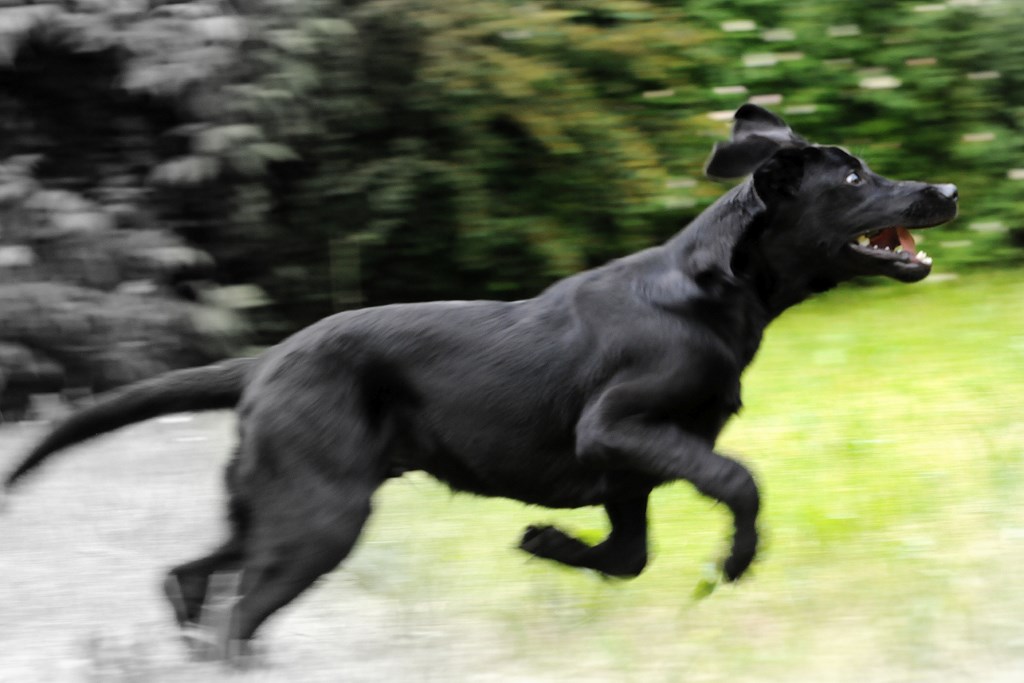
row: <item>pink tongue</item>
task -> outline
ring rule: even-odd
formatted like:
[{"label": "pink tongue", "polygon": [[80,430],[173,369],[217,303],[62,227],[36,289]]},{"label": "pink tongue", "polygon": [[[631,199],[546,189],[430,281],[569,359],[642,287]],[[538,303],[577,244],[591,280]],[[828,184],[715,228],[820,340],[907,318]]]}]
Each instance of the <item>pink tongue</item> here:
[{"label": "pink tongue", "polygon": [[915,246],[915,241],[909,230],[901,226],[896,228],[898,237],[901,245],[904,251],[909,253],[912,256],[916,255]]}]

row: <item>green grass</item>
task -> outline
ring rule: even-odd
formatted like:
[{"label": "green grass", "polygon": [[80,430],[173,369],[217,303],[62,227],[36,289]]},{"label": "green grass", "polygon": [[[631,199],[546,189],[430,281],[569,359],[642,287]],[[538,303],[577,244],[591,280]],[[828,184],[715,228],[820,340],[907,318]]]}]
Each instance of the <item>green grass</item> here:
[{"label": "green grass", "polygon": [[729,524],[728,516],[682,482],[656,491],[650,510],[655,559],[645,575],[632,582],[614,582],[524,557],[512,548],[525,524],[550,521],[585,534],[601,535],[606,525],[598,510],[554,511],[454,494],[424,478],[412,477],[389,484],[378,497],[377,513],[349,569],[369,588],[449,619],[464,615],[497,624],[512,654],[545,671],[623,681],[761,681],[1012,680],[1024,667],[1024,593],[1017,575],[1024,552],[1024,277],[1007,271],[908,286],[847,287],[795,308],[774,324],[744,383],[745,410],[726,428],[719,449],[741,456],[758,474],[764,497],[765,548],[749,579],[697,601],[692,595],[708,565],[724,550]]}]

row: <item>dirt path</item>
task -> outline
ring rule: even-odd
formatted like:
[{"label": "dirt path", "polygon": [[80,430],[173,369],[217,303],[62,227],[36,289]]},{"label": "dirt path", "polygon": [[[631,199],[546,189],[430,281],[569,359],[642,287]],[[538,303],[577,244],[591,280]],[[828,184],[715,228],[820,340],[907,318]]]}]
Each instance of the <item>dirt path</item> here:
[{"label": "dirt path", "polygon": [[[218,540],[222,527],[221,467],[232,442],[232,420],[226,413],[150,422],[95,441],[54,460],[18,490],[0,519],[0,644],[0,682],[121,681],[170,682],[183,681],[345,681],[351,683],[387,681],[544,681],[538,672],[520,670],[492,624],[433,619],[419,607],[371,593],[356,584],[353,571],[337,571],[268,624],[263,637],[271,645],[266,668],[248,673],[226,672],[217,665],[189,662],[178,641],[158,588],[165,568],[198,555]],[[44,427],[28,424],[0,429],[0,469],[6,471]],[[350,565],[359,568],[358,552]]]}]

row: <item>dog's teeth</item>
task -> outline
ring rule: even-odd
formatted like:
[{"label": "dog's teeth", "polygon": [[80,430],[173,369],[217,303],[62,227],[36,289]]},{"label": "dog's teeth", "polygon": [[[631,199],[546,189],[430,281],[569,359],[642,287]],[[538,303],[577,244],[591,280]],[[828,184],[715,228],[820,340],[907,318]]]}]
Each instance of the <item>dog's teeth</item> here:
[{"label": "dog's teeth", "polygon": [[920,261],[926,265],[927,265],[931,266],[933,263],[933,259],[930,257],[926,257],[919,259]]},{"label": "dog's teeth", "polygon": [[862,246],[868,246],[870,243],[870,239],[865,233],[857,237],[857,243]]},{"label": "dog's teeth", "polygon": [[916,254],[916,259],[924,261],[927,257],[927,256],[926,252],[922,251],[921,251]]},{"label": "dog's teeth", "polygon": [[893,251],[896,253],[902,253],[903,251],[903,249],[902,245],[898,245]]}]

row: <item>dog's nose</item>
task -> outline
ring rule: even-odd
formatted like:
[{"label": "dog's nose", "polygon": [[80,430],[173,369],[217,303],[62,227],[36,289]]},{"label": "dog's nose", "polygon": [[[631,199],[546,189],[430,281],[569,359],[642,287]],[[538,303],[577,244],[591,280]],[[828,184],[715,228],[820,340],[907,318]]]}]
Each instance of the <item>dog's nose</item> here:
[{"label": "dog's nose", "polygon": [[958,201],[958,189],[956,185],[949,183],[936,185],[934,186],[937,191],[946,198],[954,201]]}]

